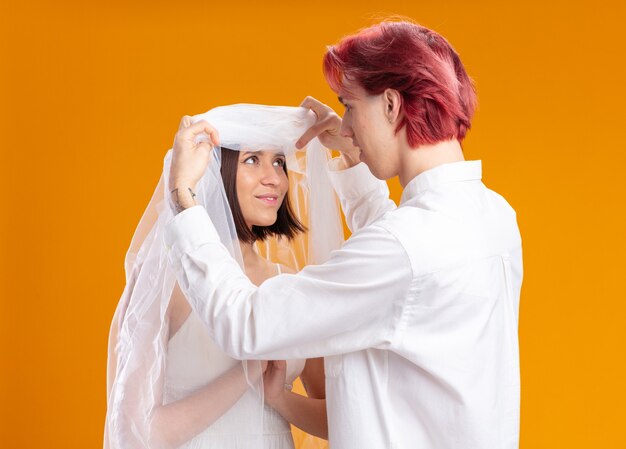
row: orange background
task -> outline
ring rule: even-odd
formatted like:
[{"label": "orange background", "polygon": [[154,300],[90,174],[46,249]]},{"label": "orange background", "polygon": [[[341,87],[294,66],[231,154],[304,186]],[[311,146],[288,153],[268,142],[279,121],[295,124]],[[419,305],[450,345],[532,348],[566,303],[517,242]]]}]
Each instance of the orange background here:
[{"label": "orange background", "polygon": [[[626,63],[625,2],[524,1],[519,3],[443,1],[370,1],[260,2],[210,1],[67,2],[33,3],[2,0],[0,10],[1,251],[0,370],[0,445],[4,448],[100,448],[105,408],[105,362],[108,327],[124,283],[123,258],[134,229],[158,179],[164,153],[170,146],[181,115],[203,112],[216,105],[243,102],[296,105],[308,94],[339,108],[320,71],[325,46],[387,14],[404,14],[442,33],[456,47],[478,87],[480,107],[465,146],[467,159],[483,159],[484,183],[506,197],[518,213],[525,249],[525,278],[522,294],[520,326],[522,381],[521,448],[626,448],[625,418],[626,336],[624,278],[626,243],[625,197]],[[394,199],[400,198],[398,182],[391,182]]]}]

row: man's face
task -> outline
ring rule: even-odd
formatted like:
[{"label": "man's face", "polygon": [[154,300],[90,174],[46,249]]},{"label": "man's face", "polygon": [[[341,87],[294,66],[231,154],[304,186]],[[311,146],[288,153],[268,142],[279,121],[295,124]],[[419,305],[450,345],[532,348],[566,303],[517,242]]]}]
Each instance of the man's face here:
[{"label": "man's face", "polygon": [[395,133],[395,125],[390,124],[386,111],[388,106],[384,94],[376,95],[370,95],[357,83],[346,80],[339,94],[339,99],[345,107],[342,123],[340,131],[341,135],[352,139],[354,145],[360,148],[361,152],[360,157],[362,162],[368,165],[371,172],[379,179],[388,179],[397,175],[399,167],[397,144],[397,137]]}]

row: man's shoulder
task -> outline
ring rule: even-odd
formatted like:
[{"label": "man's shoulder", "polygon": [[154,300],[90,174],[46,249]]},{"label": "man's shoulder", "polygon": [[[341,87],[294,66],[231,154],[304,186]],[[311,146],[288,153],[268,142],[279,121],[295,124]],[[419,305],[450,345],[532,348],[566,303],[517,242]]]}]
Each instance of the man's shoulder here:
[{"label": "man's shoulder", "polygon": [[502,197],[489,191],[482,199],[488,204],[481,204],[476,211],[472,205],[461,205],[457,208],[430,209],[407,204],[385,214],[374,224],[392,235],[403,247],[412,263],[415,274],[440,270],[450,266],[456,266],[505,251],[509,248],[519,246],[519,234],[514,211]]},{"label": "man's shoulder", "polygon": [[441,230],[442,226],[447,227],[454,227],[454,220],[439,212],[417,207],[403,205],[393,210],[388,211],[378,220],[373,224],[382,228],[399,238],[404,238],[411,236],[410,240],[415,243],[419,242],[415,234],[419,229],[419,234],[423,236],[427,235],[432,231]]}]

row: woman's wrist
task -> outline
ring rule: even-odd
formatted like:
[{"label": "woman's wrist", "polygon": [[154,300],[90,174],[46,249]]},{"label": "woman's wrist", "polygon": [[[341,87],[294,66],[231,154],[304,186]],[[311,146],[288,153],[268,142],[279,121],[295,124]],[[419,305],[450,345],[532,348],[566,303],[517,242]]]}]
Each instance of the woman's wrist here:
[{"label": "woman's wrist", "polygon": [[179,213],[186,209],[196,205],[195,200],[196,195],[190,187],[185,187],[181,186],[173,188],[170,192],[170,206],[175,214]]}]

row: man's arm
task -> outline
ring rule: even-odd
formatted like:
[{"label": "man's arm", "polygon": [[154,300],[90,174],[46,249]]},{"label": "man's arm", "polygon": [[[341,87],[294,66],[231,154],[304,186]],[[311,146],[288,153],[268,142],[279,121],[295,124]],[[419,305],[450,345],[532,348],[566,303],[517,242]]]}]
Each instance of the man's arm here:
[{"label": "man's arm", "polygon": [[410,263],[404,249],[394,237],[381,227],[369,226],[351,237],[341,249],[333,252],[329,261],[321,265],[307,267],[296,275],[285,274],[269,279],[259,287],[253,285],[222,244],[204,208],[197,205],[177,215],[166,231],[166,243],[169,249],[169,255],[181,287],[192,306],[207,326],[216,344],[233,357],[241,359],[285,359],[308,358],[339,354],[374,347],[383,347],[390,343],[406,297],[412,277]]},{"label": "man's arm", "polygon": [[329,178],[339,198],[349,229],[354,233],[374,222],[385,213],[395,209],[396,205],[389,197],[389,192],[386,182],[376,178],[364,163],[351,163],[342,158],[335,158],[330,161],[328,167]]}]

